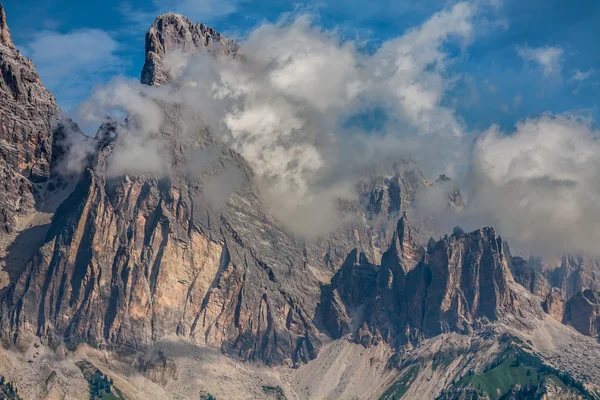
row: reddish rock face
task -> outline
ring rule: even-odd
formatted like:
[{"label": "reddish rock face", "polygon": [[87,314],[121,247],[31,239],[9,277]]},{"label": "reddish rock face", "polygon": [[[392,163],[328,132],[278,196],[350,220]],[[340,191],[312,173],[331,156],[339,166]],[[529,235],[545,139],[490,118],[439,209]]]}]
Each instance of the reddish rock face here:
[{"label": "reddish rock face", "polygon": [[33,209],[38,198],[35,184],[46,181],[50,175],[53,146],[53,129],[58,119],[59,109],[52,94],[43,86],[32,62],[19,53],[12,42],[4,10],[0,4],[0,185],[2,189],[0,195],[0,234],[14,231],[16,226],[16,216],[25,215]]}]

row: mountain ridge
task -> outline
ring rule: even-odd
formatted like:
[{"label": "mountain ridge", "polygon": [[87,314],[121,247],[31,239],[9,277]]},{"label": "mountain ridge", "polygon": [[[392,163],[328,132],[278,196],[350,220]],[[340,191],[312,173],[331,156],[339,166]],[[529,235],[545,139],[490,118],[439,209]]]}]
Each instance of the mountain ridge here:
[{"label": "mountain ridge", "polygon": [[[404,388],[408,398],[419,398],[419,392],[436,397],[445,387],[464,394],[473,388],[452,386],[470,373],[484,374],[514,346],[544,364],[551,365],[598,389],[599,370],[592,363],[600,348],[596,340],[600,310],[595,292],[576,292],[558,312],[561,297],[542,305],[547,289],[524,261],[511,256],[508,246],[491,226],[466,233],[459,228],[439,240],[423,241],[427,228],[412,225],[407,212],[431,183],[417,166],[404,160],[358,184],[357,201],[348,206],[358,218],[314,242],[292,236],[268,213],[254,184],[252,170],[242,156],[220,143],[205,126],[197,126],[189,136],[180,135],[177,110],[164,106],[165,121],[158,134],[165,147],[169,173],[161,177],[142,173],[113,176],[107,172],[120,137],[131,122],[102,124],[93,140],[94,151],[80,176],[59,179],[55,166],[70,149],[59,144],[65,133],[55,129],[54,118],[60,112],[37,78],[30,81],[25,76],[37,77],[32,63],[14,52],[0,4],[0,67],[10,72],[2,87],[13,94],[1,102],[0,111],[17,103],[49,110],[48,114],[21,114],[38,118],[40,140],[28,140],[24,148],[17,148],[13,128],[1,131],[7,154],[18,154],[2,160],[40,190],[19,194],[47,201],[57,191],[49,186],[62,180],[56,209],[47,210],[42,241],[20,272],[13,274],[0,296],[0,340],[28,356],[27,362],[11,353],[3,353],[5,368],[23,383],[28,369],[45,379],[49,372],[37,363],[39,353],[56,374],[37,388],[28,387],[29,393],[40,393],[41,387],[67,393],[76,388],[60,365],[83,358],[110,374],[128,399],[171,392],[196,399],[199,388],[187,388],[200,378],[187,375],[200,366],[236,366],[221,372],[222,383],[237,377],[236,388],[251,388],[254,397],[268,398],[271,392],[284,393],[291,398],[385,397],[389,388]],[[151,86],[167,85],[175,76],[163,63],[169,52],[183,50],[193,55],[203,50],[214,56],[244,57],[239,45],[204,25],[172,13],[159,16],[146,35],[146,60],[140,81]],[[233,170],[241,182],[218,208],[206,193],[210,182]],[[211,162],[190,174],[184,166],[191,150],[212,154]],[[241,379],[243,370],[266,381],[262,388]],[[460,193],[449,194],[449,207],[463,207]],[[33,200],[25,213],[41,214]],[[144,377],[140,385],[127,377],[132,375]],[[30,87],[37,97],[21,97]],[[576,360],[572,355],[583,347],[587,350]],[[20,228],[12,223],[19,235],[33,227]],[[217,391],[215,381],[202,383]],[[254,364],[273,368],[265,372]],[[240,394],[219,392],[220,397]],[[561,322],[573,325],[581,334]]]}]

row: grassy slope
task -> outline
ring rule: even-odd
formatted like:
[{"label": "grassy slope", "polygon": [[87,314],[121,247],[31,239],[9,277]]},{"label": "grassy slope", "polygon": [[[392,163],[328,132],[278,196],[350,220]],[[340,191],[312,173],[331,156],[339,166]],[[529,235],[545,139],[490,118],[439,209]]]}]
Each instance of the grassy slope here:
[{"label": "grassy slope", "polygon": [[[450,386],[450,392],[464,388],[471,387],[477,389],[480,394],[487,394],[491,400],[497,400],[511,390],[516,384],[524,388],[534,387],[539,384],[550,383],[557,387],[574,391],[583,395],[575,386],[567,383],[566,378],[556,371],[546,367],[542,363],[538,358],[526,353],[512,346],[499,357],[497,362],[478,374],[468,373]],[[419,372],[420,367],[414,364],[392,384],[380,398],[380,400],[393,400],[400,399],[407,391]],[[434,369],[441,366],[434,363]]]},{"label": "grassy slope", "polygon": [[406,392],[418,374],[419,370],[419,366],[412,366],[409,370],[404,373],[380,398],[380,400],[393,400],[400,399]]}]

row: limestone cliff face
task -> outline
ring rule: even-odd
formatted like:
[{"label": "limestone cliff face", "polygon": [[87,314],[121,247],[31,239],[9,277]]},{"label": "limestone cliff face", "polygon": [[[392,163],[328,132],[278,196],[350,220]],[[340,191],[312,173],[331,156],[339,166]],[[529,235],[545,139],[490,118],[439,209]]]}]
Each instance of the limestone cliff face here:
[{"label": "limestone cliff face", "polygon": [[[109,180],[104,176],[116,140],[104,140],[94,162],[81,179],[76,189],[57,211],[44,245],[10,291],[2,305],[2,331],[4,336],[18,342],[36,334],[50,341],[64,341],[72,347],[84,342],[121,351],[137,351],[165,336],[175,334],[221,348],[225,353],[275,364],[300,362],[312,358],[320,344],[311,320],[320,289],[305,260],[302,247],[289,239],[265,213],[253,189],[251,172],[239,155],[223,148],[213,165],[203,174],[190,175],[175,173],[161,179],[148,176],[125,176]],[[221,211],[212,209],[203,189],[207,179],[223,172],[225,165],[238,169],[244,178],[244,184]],[[207,132],[201,130],[197,143],[211,143]]]},{"label": "limestone cliff face", "polygon": [[354,313],[364,307],[365,300],[372,296],[376,286],[378,267],[368,261],[364,253],[359,252],[355,248],[348,256],[332,280],[330,285],[324,287],[321,299],[320,318],[324,328],[333,338],[337,339],[352,332],[352,324],[355,317]]},{"label": "limestone cliff face", "polygon": [[558,290],[553,289],[545,298],[542,304],[544,311],[557,321],[562,321],[564,314],[564,300],[562,296]]},{"label": "limestone cliff face", "polygon": [[585,289],[600,290],[600,261],[591,257],[583,255],[565,254],[556,268],[549,266],[545,267],[545,273],[551,285],[560,289],[564,297],[568,299]]},{"label": "limestone cliff face", "polygon": [[[355,332],[357,341],[368,345],[383,340],[397,344],[415,341],[450,331],[466,333],[486,322],[498,320],[507,315],[522,311],[539,316],[543,315],[540,306],[530,302],[521,302],[513,288],[515,284],[510,269],[505,245],[492,228],[485,228],[466,234],[457,229],[453,235],[431,244],[427,250],[414,242],[407,216],[400,219],[391,248],[383,255],[381,268],[371,267],[369,274],[377,273],[377,284],[370,296],[359,296],[364,301],[358,306],[355,301],[347,300],[357,296],[348,294],[326,299],[322,305],[325,309],[333,310],[342,317],[330,320],[330,325],[341,320],[338,326],[329,327],[329,332],[344,333],[350,325],[360,327]],[[328,290],[332,293],[345,293],[352,287],[343,276],[352,275],[353,266],[339,271]],[[364,259],[358,268],[364,269],[369,263]],[[359,315],[356,311],[359,306],[364,308],[364,312]],[[344,316],[355,316],[351,324]]]},{"label": "limestone cliff face", "polygon": [[60,111],[52,94],[44,88],[32,62],[24,56],[13,46],[3,7],[0,4],[0,187],[2,191],[0,198],[0,230],[6,233],[15,231],[17,216],[27,214],[35,206],[39,189],[35,184],[46,180],[50,174],[53,145],[53,136],[52,131]]},{"label": "limestone cliff face", "polygon": [[169,66],[165,65],[164,57],[177,51],[190,55],[203,51],[216,55],[230,55],[236,57],[241,56],[240,46],[235,41],[228,39],[218,32],[201,23],[196,24],[184,16],[168,13],[158,17],[146,35],[146,57],[141,76],[141,82],[148,85],[158,85],[165,84],[173,78]]},{"label": "limestone cliff face", "polygon": [[533,293],[543,298],[554,288],[567,300],[579,292],[586,289],[600,290],[600,261],[594,258],[584,255],[566,254],[558,259],[547,259],[536,257],[532,257],[528,260],[524,260],[519,257],[514,257],[512,270],[516,280]]},{"label": "limestone cliff face", "polygon": [[600,293],[589,289],[587,289],[576,294],[565,304],[563,322],[572,326],[580,332],[586,335],[594,336],[600,333]]},{"label": "limestone cliff face", "polygon": [[531,266],[529,262],[520,257],[511,257],[511,268],[515,281],[522,285],[532,293],[542,298],[548,296],[551,290],[551,286],[546,277],[543,273]]}]

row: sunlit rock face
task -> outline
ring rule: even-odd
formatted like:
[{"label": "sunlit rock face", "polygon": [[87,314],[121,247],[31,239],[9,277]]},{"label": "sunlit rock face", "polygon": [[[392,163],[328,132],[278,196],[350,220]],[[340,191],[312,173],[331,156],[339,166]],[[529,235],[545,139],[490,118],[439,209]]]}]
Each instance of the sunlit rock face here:
[{"label": "sunlit rock face", "polygon": [[234,57],[240,57],[242,53],[239,45],[234,41],[227,38],[218,32],[202,23],[196,24],[184,16],[172,13],[168,13],[158,17],[146,34],[145,44],[146,54],[145,63],[141,75],[141,82],[148,85],[160,85],[169,82],[173,77],[172,69],[178,67],[165,65],[164,56],[178,52],[183,56],[188,56],[203,51],[216,55],[230,55]]},{"label": "sunlit rock face", "polygon": [[16,218],[28,214],[39,200],[39,191],[43,188],[39,184],[47,180],[50,175],[54,148],[53,131],[60,112],[54,97],[42,84],[32,61],[23,56],[12,42],[4,10],[0,4],[0,185],[2,189],[0,195],[0,234],[13,232],[16,228]]}]

